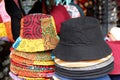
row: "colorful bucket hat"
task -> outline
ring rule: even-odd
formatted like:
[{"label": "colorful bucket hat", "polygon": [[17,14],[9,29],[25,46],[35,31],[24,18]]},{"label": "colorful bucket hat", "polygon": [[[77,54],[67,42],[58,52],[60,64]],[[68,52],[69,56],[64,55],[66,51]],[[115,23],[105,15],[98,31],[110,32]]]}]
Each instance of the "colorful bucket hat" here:
[{"label": "colorful bucket hat", "polygon": [[62,60],[67,61],[73,61],[90,60],[95,60],[103,58],[109,55],[109,53],[110,55],[112,51],[111,49],[105,41],[104,41],[100,27],[99,19],[98,21],[96,18],[86,16],[82,16],[77,18],[72,18],[62,23],[60,34],[60,40],[58,44],[55,49],[54,49],[52,53],[54,53],[55,57],[56,57]]},{"label": "colorful bucket hat", "polygon": [[47,77],[52,77],[54,73],[55,72],[38,72],[28,71],[24,69],[18,67],[12,66],[10,66],[10,71],[16,75],[26,77],[36,78],[40,78],[44,77],[42,78]]},{"label": "colorful bucket hat", "polygon": [[12,60],[17,63],[24,64],[29,66],[30,65],[49,65],[47,66],[51,65],[54,65],[54,61],[52,60],[32,60],[26,59],[22,57],[16,56],[18,55],[11,54],[10,56],[11,60]]},{"label": "colorful bucket hat", "polygon": [[54,72],[54,65],[50,66],[44,66],[40,65],[42,66],[37,65],[33,65],[29,66],[24,64],[17,63],[13,61],[11,61],[11,66],[13,66],[23,69],[27,71],[36,72]]},{"label": "colorful bucket hat", "polygon": [[25,77],[19,76],[20,78],[24,78],[26,80],[51,80],[53,78],[51,77],[47,78],[41,77],[43,78],[37,78]]},{"label": "colorful bucket hat", "polygon": [[21,21],[21,25],[20,38],[19,36],[13,45],[13,48],[16,50],[26,52],[35,52],[42,51],[53,50],[56,46],[59,40],[56,32],[56,28],[55,26],[53,17],[50,15],[38,13],[39,14],[30,14],[26,16],[23,17]]},{"label": "colorful bucket hat", "polygon": [[[23,69],[23,71],[27,71],[33,73],[31,72],[38,73],[50,73],[55,71],[53,70],[49,70],[48,68],[44,68],[46,67],[40,69],[39,67],[40,70],[37,70],[33,69],[35,70],[24,68],[26,67],[15,65],[16,64],[12,64],[11,63],[10,68],[16,68],[22,71]],[[42,70],[43,69],[45,70]]]},{"label": "colorful bucket hat", "polygon": [[12,51],[11,49],[11,54],[13,54],[17,56],[25,58],[26,59],[39,61],[37,60],[52,60],[52,58],[51,51],[47,51],[37,52],[31,53],[33,52],[26,52],[28,53],[19,51],[13,49]]}]

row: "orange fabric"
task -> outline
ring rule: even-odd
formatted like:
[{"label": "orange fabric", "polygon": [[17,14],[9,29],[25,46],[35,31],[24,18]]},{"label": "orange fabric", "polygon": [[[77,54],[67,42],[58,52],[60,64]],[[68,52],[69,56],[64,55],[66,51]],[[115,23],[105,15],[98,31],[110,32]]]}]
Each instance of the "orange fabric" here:
[{"label": "orange fabric", "polygon": [[45,61],[47,60],[45,60],[41,61],[43,60],[39,61],[26,59],[22,57],[17,56],[13,54],[11,54],[10,57],[14,62],[28,65],[49,65],[47,66],[52,65],[54,65],[54,61],[50,60]]},{"label": "orange fabric", "polygon": [[6,31],[8,36],[7,36],[10,41],[13,42],[14,42],[13,35],[12,35],[11,22],[4,22],[4,23],[6,27]]}]

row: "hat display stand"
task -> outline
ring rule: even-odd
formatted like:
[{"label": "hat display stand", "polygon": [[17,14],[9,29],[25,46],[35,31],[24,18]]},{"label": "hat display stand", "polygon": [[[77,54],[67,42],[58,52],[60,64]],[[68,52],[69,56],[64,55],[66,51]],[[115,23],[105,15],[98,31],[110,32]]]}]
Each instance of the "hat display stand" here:
[{"label": "hat display stand", "polygon": [[[17,39],[13,45],[11,49],[10,58],[10,75],[13,80],[50,80],[54,73],[54,64],[53,57],[54,57],[51,52],[55,47],[56,46],[58,41],[59,41],[55,28],[54,21],[51,15],[50,15],[39,13],[35,14],[31,14],[24,16],[21,20],[21,30],[20,35]],[[24,41],[25,40],[27,41]]]}]

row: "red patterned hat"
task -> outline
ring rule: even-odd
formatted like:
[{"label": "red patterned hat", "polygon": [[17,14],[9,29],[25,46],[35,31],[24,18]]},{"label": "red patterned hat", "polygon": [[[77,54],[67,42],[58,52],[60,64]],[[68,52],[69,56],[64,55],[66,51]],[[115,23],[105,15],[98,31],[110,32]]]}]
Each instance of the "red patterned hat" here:
[{"label": "red patterned hat", "polygon": [[56,32],[54,21],[53,17],[50,15],[44,14],[38,13],[40,14],[31,14],[26,16],[22,18],[21,23],[21,27],[20,36],[15,42],[13,45],[13,48],[19,51],[28,52],[33,52],[44,51],[51,50],[55,48],[59,40]]}]

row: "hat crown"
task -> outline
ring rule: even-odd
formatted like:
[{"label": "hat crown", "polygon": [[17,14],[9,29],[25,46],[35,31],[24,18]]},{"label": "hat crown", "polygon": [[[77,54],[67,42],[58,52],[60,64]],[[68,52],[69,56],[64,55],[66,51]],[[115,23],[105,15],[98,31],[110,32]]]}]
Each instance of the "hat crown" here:
[{"label": "hat crown", "polygon": [[74,18],[67,21],[63,23],[62,24],[60,35],[61,43],[70,44],[87,44],[102,40],[103,39],[102,36],[100,29],[100,24],[98,20],[94,18],[90,17],[80,17],[78,18]]}]

